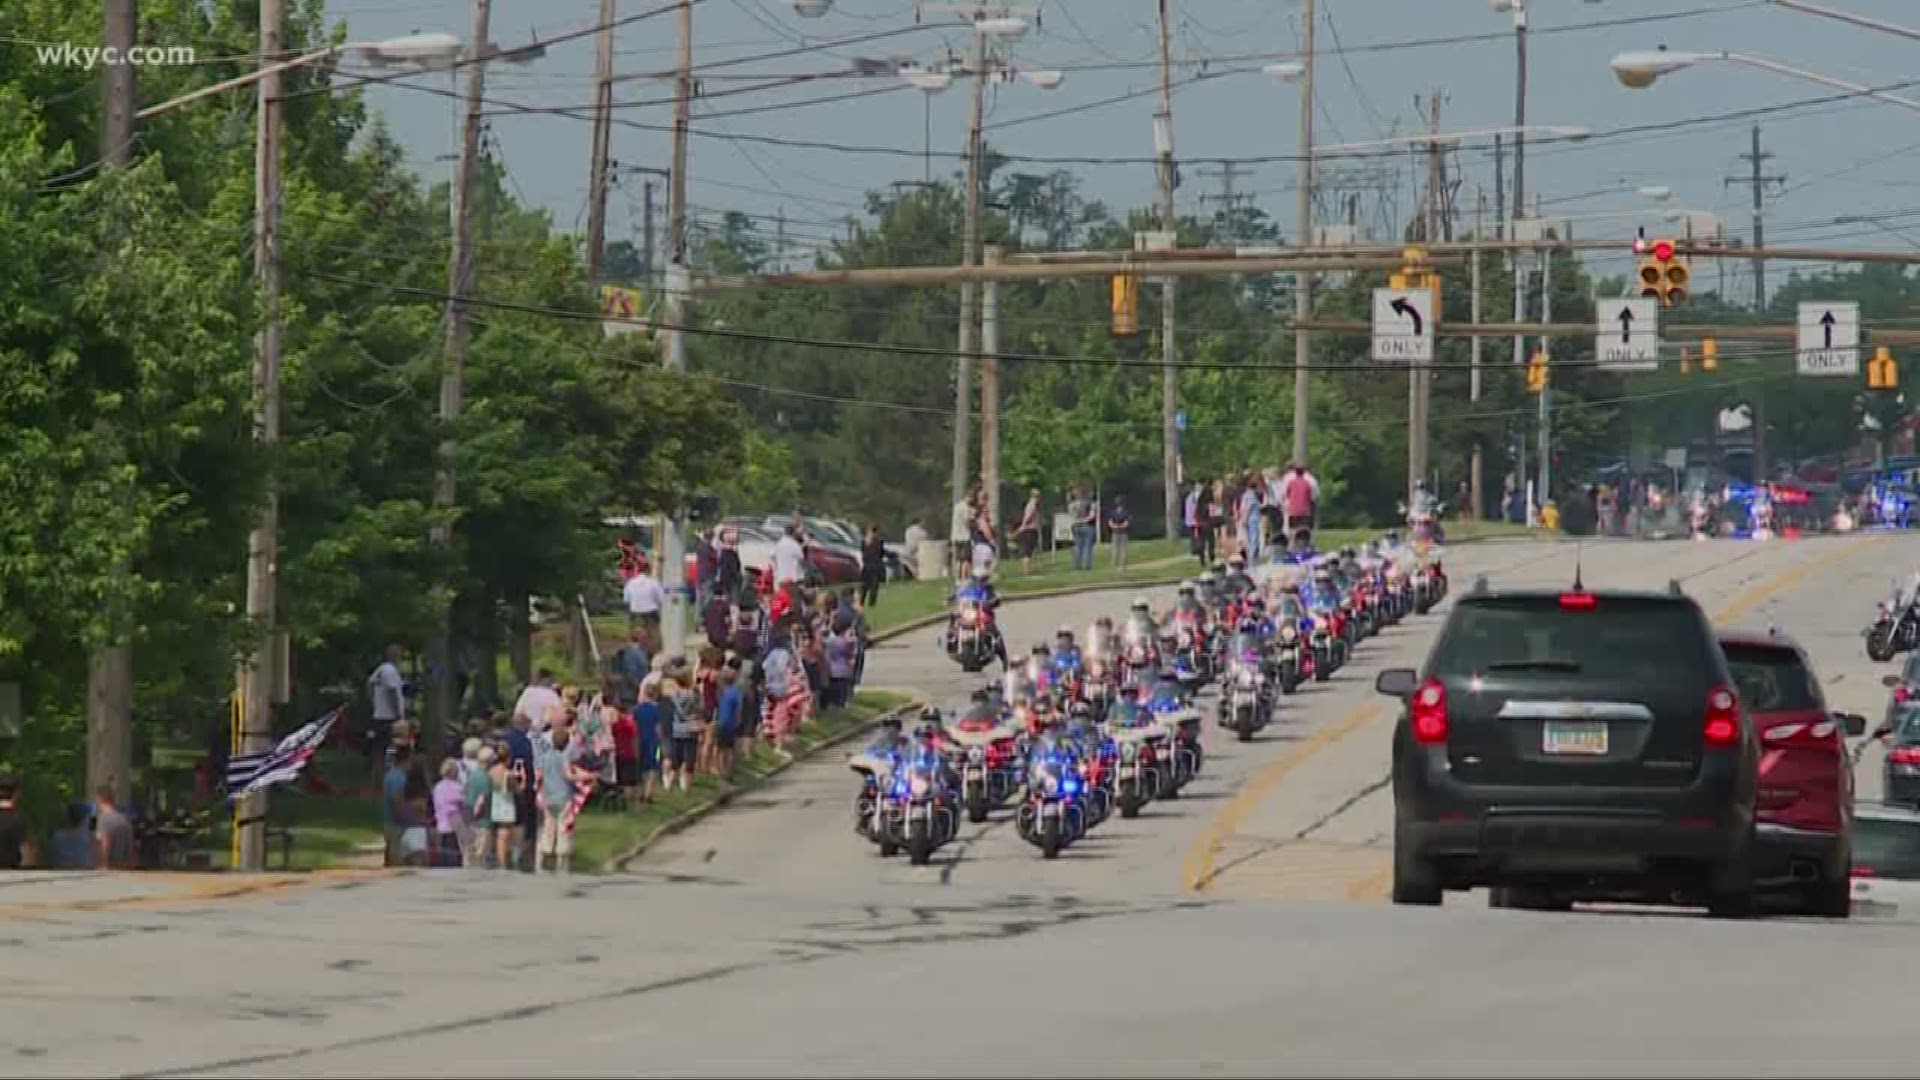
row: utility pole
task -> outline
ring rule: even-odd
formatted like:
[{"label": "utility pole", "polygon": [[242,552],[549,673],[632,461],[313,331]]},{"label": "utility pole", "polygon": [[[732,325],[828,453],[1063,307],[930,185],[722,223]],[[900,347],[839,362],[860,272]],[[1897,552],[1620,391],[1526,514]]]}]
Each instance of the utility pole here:
[{"label": "utility pole", "polygon": [[1514,144],[1513,217],[1516,221],[1525,217],[1524,157],[1528,71],[1528,26],[1525,0],[1516,0],[1513,7],[1517,55],[1517,72]]},{"label": "utility pole", "polygon": [[[1785,184],[1785,175],[1767,175],[1763,173],[1764,163],[1776,155],[1762,150],[1760,126],[1754,125],[1751,131],[1751,151],[1739,157],[1750,164],[1749,176],[1726,178],[1725,184],[1746,184],[1751,188],[1753,243],[1754,313],[1757,321],[1766,309],[1764,241],[1764,191],[1767,186]],[[1754,482],[1764,482],[1769,473],[1766,448],[1765,381],[1755,381],[1752,398]]]},{"label": "utility pole", "polygon": [[[999,367],[997,356],[1000,345],[1000,281],[981,282],[981,329],[980,334],[982,358],[980,368],[981,392],[981,475],[983,488],[987,493],[989,511],[996,526],[1000,523],[1000,496]],[[1001,260],[1002,250],[997,244],[984,247],[983,263],[996,266]]]},{"label": "utility pole", "polygon": [[[955,506],[966,498],[969,475],[971,431],[971,398],[977,325],[976,283],[961,282],[957,362],[955,366],[955,408],[953,428],[951,491]],[[975,266],[979,235],[981,149],[987,57],[986,36],[976,28],[974,38],[970,116],[963,173],[963,217],[961,261],[963,266]],[[997,529],[998,491],[987,493],[993,513],[991,520]]]},{"label": "utility pole", "polygon": [[[1472,447],[1469,475],[1471,515],[1476,521],[1484,517],[1484,446],[1477,434]],[[1469,387],[1470,413],[1477,413],[1477,406],[1481,399],[1483,386],[1481,338],[1474,336],[1470,342],[1470,382]],[[1470,254],[1470,320],[1477,324],[1481,319],[1481,263],[1480,250],[1477,244]],[[1476,189],[1474,236],[1477,241],[1485,239],[1485,220],[1486,200],[1484,192]]]},{"label": "utility pole", "polygon": [[[687,322],[690,281],[688,262],[687,185],[690,108],[694,87],[692,68],[692,0],[678,0],[677,67],[669,190],[666,287],[668,336],[663,358],[666,368],[679,373],[687,370],[686,336],[682,329]],[[663,649],[666,655],[678,655],[685,647],[690,596],[685,582],[681,509],[676,507],[662,514],[658,531],[662,539],[661,565],[655,570],[666,590],[667,603],[662,622]]]},{"label": "utility pole", "polygon": [[[281,437],[281,379],[280,298],[282,287],[279,228],[281,208],[281,76],[278,72],[261,77],[257,89],[254,253],[255,275],[261,298],[261,324],[257,337],[252,381],[255,435],[263,450],[272,455]],[[240,753],[262,752],[273,748],[273,654],[277,624],[277,586],[279,531],[277,482],[270,473],[264,500],[249,536],[246,587],[246,613],[256,644],[240,665]],[[265,792],[250,794],[235,809],[237,868],[250,871],[265,870]],[[282,50],[282,0],[260,0],[260,64],[269,67],[279,61]]]},{"label": "utility pole", "polygon": [[[1428,406],[1432,377],[1431,368],[1425,365],[1412,365],[1409,370],[1408,505],[1412,505],[1414,487],[1424,478],[1427,471],[1429,435],[1427,430]],[[1437,137],[1428,144],[1427,157],[1428,175],[1423,209],[1425,240],[1428,245],[1440,242],[1444,182],[1439,134],[1441,121],[1442,91],[1437,88],[1430,95],[1427,104],[1430,133]],[[1442,313],[1436,309],[1433,317],[1440,319]]]},{"label": "utility pole", "polygon": [[[430,534],[431,545],[444,552],[451,547],[456,503],[457,447],[454,431],[462,409],[469,331],[465,298],[474,291],[471,190],[479,150],[485,67],[484,61],[468,65],[461,144],[451,195],[453,222],[450,257],[446,339],[439,391],[438,414],[440,428],[433,496],[435,519]],[[423,745],[436,746],[455,712],[451,634],[452,600],[457,590],[450,582],[441,583],[429,656],[430,689]],[[474,24],[469,46],[477,57],[483,55],[489,41],[490,0],[474,0]]]},{"label": "utility pole", "polygon": [[604,253],[606,208],[608,194],[613,65],[614,27],[617,0],[600,0],[600,18],[596,64],[596,92],[591,138],[589,187],[590,193],[586,256],[589,283],[597,284],[600,280]]},{"label": "utility pole", "polygon": [[[1312,246],[1312,206],[1314,179],[1313,123],[1316,11],[1315,0],[1304,0],[1302,14],[1302,69],[1299,94],[1299,139],[1300,171],[1297,185],[1296,214],[1299,245]],[[1303,466],[1307,464],[1310,423],[1310,386],[1308,366],[1311,355],[1309,332],[1295,328],[1295,373],[1292,459]],[[1312,316],[1312,275],[1304,270],[1295,275],[1294,283],[1296,319],[1303,322]]]},{"label": "utility pole", "polygon": [[[1547,385],[1540,391],[1537,412],[1537,447],[1536,451],[1539,481],[1539,502],[1543,509],[1551,491],[1551,397],[1553,392],[1550,365]],[[1551,246],[1540,250],[1542,286],[1541,306],[1543,323],[1551,323],[1552,299],[1551,269],[1553,252]],[[1542,352],[1550,355],[1550,340],[1543,335],[1539,343]]]},{"label": "utility pole", "polygon": [[[1176,333],[1177,280],[1170,275],[1162,278],[1162,369],[1163,507],[1168,538],[1177,537],[1182,530],[1179,491],[1180,456],[1178,424],[1178,387]],[[1176,185],[1170,74],[1170,37],[1169,0],[1158,0],[1160,71],[1159,106],[1154,118],[1158,167],[1158,191],[1161,226],[1176,249],[1178,245],[1174,190]]]},{"label": "utility pole", "polygon": [[[87,796],[100,786],[111,786],[120,800],[129,798],[132,759],[133,617],[126,605],[116,600],[111,615],[112,640],[93,649],[89,657],[86,698]],[[102,85],[101,161],[115,170],[131,164],[136,106],[135,66],[124,62],[104,65]],[[117,49],[122,58],[135,43],[137,30],[136,0],[104,0],[103,46]],[[115,432],[103,420],[99,425],[102,434],[126,447],[125,432]],[[132,569],[123,563],[116,568],[123,577]]]},{"label": "utility pole", "polygon": [[653,178],[649,177],[643,180],[643,221],[642,244],[643,281],[650,294],[655,286],[655,267],[656,249],[655,226],[655,186]]}]

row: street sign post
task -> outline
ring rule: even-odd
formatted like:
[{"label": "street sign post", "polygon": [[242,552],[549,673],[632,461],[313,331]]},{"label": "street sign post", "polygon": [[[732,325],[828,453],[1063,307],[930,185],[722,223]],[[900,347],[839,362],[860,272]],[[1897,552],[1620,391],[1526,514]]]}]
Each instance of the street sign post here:
[{"label": "street sign post", "polygon": [[1804,302],[1799,305],[1797,335],[1797,370],[1801,376],[1857,376],[1860,371],[1859,343],[1860,339],[1858,302]]},{"label": "street sign post", "polygon": [[1434,360],[1436,331],[1433,309],[1433,291],[1429,289],[1407,289],[1377,288],[1373,291],[1372,316],[1372,358],[1377,361],[1412,363],[1430,363]]},{"label": "street sign post", "polygon": [[1652,371],[1658,368],[1659,349],[1658,302],[1652,299],[1621,298],[1596,301],[1596,355],[1600,369],[1623,371]]}]

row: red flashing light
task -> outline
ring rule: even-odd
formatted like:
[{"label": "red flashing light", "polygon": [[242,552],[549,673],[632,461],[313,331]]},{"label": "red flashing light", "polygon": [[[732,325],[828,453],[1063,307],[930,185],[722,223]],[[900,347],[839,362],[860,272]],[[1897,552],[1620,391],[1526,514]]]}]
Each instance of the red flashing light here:
[{"label": "red flashing light", "polygon": [[1658,260],[1663,261],[1671,260],[1675,255],[1676,249],[1673,241],[1662,239],[1654,242],[1652,249],[1654,257]]},{"label": "red flashing light", "polygon": [[1566,610],[1587,611],[1594,610],[1597,606],[1597,599],[1593,594],[1585,592],[1566,592],[1559,595],[1559,604],[1561,608]]},{"label": "red flashing light", "polygon": [[1446,689],[1437,679],[1429,679],[1418,688],[1411,699],[1410,716],[1415,740],[1424,745],[1437,745],[1446,743],[1449,731]]},{"label": "red flashing light", "polygon": [[1726,747],[1736,745],[1739,735],[1739,716],[1738,699],[1730,689],[1724,686],[1716,686],[1708,693],[1703,732],[1704,742],[1711,747]]}]

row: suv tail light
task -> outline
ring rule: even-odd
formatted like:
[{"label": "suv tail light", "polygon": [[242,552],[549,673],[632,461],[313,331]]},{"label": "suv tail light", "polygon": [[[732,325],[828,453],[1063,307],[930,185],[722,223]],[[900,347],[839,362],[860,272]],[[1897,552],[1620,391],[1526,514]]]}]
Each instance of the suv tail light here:
[{"label": "suv tail light", "polygon": [[1920,765],[1920,747],[1909,746],[1895,747],[1887,756],[1889,761],[1895,764],[1906,765]]},{"label": "suv tail light", "polygon": [[1895,703],[1903,704],[1913,699],[1913,689],[1909,686],[1903,683],[1894,687],[1892,696]]},{"label": "suv tail light", "polygon": [[1559,604],[1561,608],[1566,610],[1587,611],[1594,610],[1597,605],[1597,599],[1593,594],[1584,592],[1567,592],[1559,595]]},{"label": "suv tail light", "polygon": [[1705,744],[1710,747],[1727,747],[1737,744],[1739,737],[1739,707],[1737,698],[1731,689],[1723,685],[1717,685],[1708,692],[1703,732]]},{"label": "suv tail light", "polygon": [[1444,685],[1437,679],[1428,679],[1415,692],[1411,699],[1410,714],[1415,741],[1424,745],[1437,745],[1446,743],[1449,733],[1449,724],[1447,712],[1447,697]]}]

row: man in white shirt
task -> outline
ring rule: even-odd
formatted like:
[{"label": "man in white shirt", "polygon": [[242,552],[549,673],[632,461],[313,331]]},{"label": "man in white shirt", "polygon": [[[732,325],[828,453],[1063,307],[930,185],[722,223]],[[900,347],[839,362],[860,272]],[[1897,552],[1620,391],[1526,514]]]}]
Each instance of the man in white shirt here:
[{"label": "man in white shirt", "polygon": [[666,601],[665,590],[647,567],[643,567],[626,581],[623,591],[629,614],[630,628],[644,631],[650,644],[657,648],[660,644],[658,637],[662,610]]},{"label": "man in white shirt", "polygon": [[775,545],[774,554],[774,582],[776,589],[790,584],[801,585],[805,580],[805,548],[798,538],[794,526],[789,526]]},{"label": "man in white shirt", "polygon": [[532,731],[538,733],[546,730],[552,719],[564,706],[563,698],[554,687],[554,676],[550,670],[543,668],[537,671],[535,678],[520,694],[514,706],[515,718],[526,717]]}]

